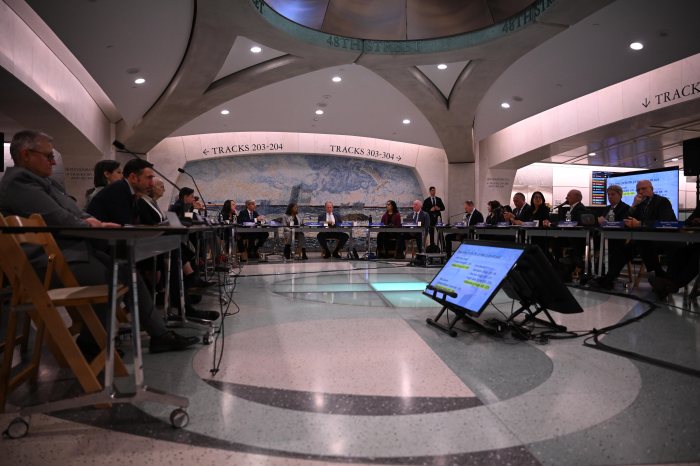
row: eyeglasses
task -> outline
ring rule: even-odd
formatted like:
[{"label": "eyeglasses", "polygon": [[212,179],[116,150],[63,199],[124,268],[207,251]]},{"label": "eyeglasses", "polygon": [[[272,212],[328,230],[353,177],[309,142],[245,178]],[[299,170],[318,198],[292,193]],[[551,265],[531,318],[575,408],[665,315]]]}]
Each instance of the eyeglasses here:
[{"label": "eyeglasses", "polygon": [[29,149],[28,151],[43,155],[49,161],[55,161],[56,157],[54,152],[45,153],[40,151]]}]

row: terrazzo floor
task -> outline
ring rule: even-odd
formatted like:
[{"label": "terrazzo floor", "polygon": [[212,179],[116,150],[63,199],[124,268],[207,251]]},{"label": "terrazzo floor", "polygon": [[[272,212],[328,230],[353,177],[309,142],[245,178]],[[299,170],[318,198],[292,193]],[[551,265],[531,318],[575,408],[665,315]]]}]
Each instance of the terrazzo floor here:
[{"label": "terrazzo floor", "polygon": [[[566,465],[691,464],[700,462],[700,331],[698,307],[675,295],[638,321],[606,333],[601,339],[606,345],[680,366],[671,368],[585,346],[585,338],[521,341],[508,334],[490,335],[461,324],[457,339],[426,325],[425,318],[435,316],[441,306],[420,293],[439,269],[410,267],[404,263],[324,260],[306,262],[249,264],[224,289],[234,299],[217,343],[177,353],[144,354],[144,368],[148,385],[190,398],[190,425],[178,431],[167,421],[172,407],[156,404],[118,405],[110,409],[85,408],[32,416],[30,433],[22,439],[0,441],[2,464],[175,464],[308,465],[336,463],[369,464],[525,464]],[[602,328],[645,314],[650,304],[629,297],[571,288],[585,313],[553,316],[576,332]],[[73,380],[46,357],[37,388],[22,387],[12,395],[8,409],[77,392]],[[500,292],[479,320],[505,318],[515,304]],[[220,309],[217,290],[209,290],[199,308]],[[5,428],[15,414],[0,414],[0,430]],[[635,292],[644,299],[654,299],[646,286]]]}]

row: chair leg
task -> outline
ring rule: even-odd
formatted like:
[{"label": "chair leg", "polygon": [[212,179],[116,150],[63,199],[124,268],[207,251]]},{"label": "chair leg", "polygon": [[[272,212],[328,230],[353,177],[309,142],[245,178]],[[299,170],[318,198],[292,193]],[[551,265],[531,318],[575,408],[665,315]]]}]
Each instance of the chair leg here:
[{"label": "chair leg", "polygon": [[8,321],[5,341],[4,345],[2,366],[0,368],[0,412],[4,412],[6,402],[10,386],[10,376],[15,344],[15,336],[17,319],[16,312],[10,310],[8,317]]}]

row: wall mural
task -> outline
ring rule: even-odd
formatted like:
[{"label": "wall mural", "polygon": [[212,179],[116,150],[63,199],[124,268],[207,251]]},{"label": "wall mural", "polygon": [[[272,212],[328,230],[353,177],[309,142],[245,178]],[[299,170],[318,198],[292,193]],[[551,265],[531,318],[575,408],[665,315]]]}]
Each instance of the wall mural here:
[{"label": "wall mural", "polygon": [[[349,157],[325,156],[314,154],[271,154],[209,159],[187,163],[185,168],[196,180],[207,203],[222,204],[227,198],[236,200],[240,208],[244,206],[244,201],[250,198],[255,199],[260,213],[266,214],[283,212],[288,202],[297,202],[306,214],[322,210],[325,201],[330,200],[343,213],[372,213],[378,205],[382,211],[387,200],[393,198],[406,214],[414,199],[424,199],[414,169],[409,167]],[[177,181],[178,186],[193,186],[189,177],[181,174]]]}]

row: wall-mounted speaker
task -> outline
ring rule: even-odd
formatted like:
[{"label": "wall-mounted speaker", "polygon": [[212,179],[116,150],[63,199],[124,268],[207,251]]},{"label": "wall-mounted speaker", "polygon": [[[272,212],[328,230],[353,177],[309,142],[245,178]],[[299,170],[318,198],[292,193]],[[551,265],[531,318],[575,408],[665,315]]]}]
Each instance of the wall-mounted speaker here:
[{"label": "wall-mounted speaker", "polygon": [[700,175],[700,138],[691,139],[683,141],[683,154],[684,176],[696,176]]}]

